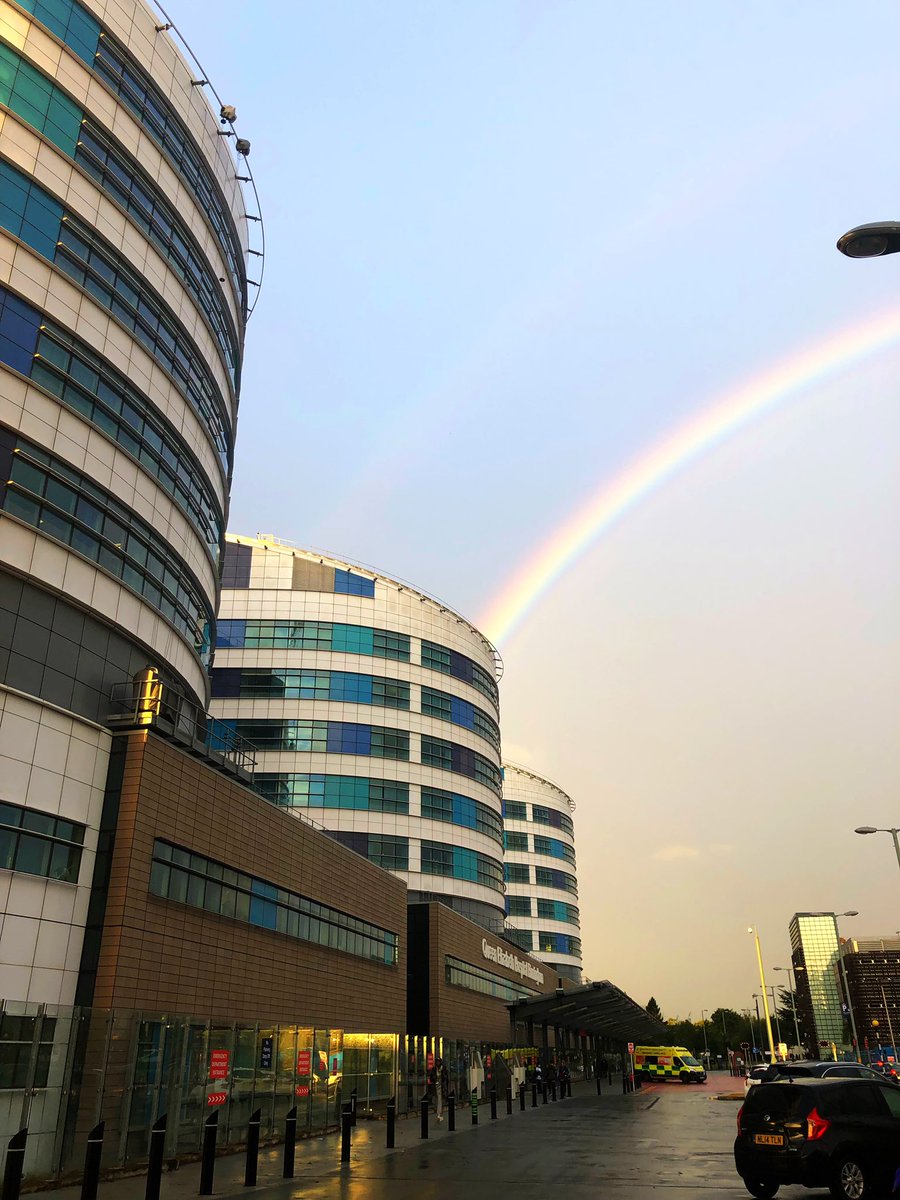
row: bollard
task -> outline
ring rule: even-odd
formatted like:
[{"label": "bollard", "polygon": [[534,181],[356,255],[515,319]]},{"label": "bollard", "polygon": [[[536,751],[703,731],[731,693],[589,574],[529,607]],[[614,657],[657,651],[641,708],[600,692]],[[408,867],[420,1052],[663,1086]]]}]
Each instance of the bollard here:
[{"label": "bollard", "polygon": [[244,1186],[256,1186],[257,1177],[261,1116],[261,1110],[257,1109],[250,1116],[248,1126],[245,1173]]},{"label": "bollard", "polygon": [[496,1089],[492,1086],[490,1093],[490,1098],[491,1120],[497,1120],[497,1096]]},{"label": "bollard", "polygon": [[392,1096],[387,1106],[387,1137],[386,1144],[388,1149],[395,1148],[395,1134],[396,1104],[395,1097]]},{"label": "bollard", "polygon": [[295,1105],[287,1114],[285,1120],[285,1130],[283,1164],[283,1179],[294,1178],[295,1155],[297,1120],[297,1109]]},{"label": "bollard", "polygon": [[351,1112],[352,1118],[351,1123],[354,1128],[357,1123],[357,1090],[355,1087],[351,1092],[350,1102],[351,1104]]},{"label": "bollard", "polygon": [[213,1184],[215,1161],[215,1156],[219,1111],[215,1110],[204,1122],[201,1155],[201,1166],[199,1196],[213,1195]]},{"label": "bollard", "polygon": [[477,1089],[473,1089],[471,1095],[471,1115],[472,1125],[478,1125],[478,1107],[479,1105]]},{"label": "bollard", "polygon": [[427,1140],[429,1136],[428,1122],[429,1106],[428,1096],[424,1096],[421,1100],[420,1105],[420,1137]]},{"label": "bollard", "polygon": [[352,1114],[351,1106],[350,1102],[344,1102],[341,1107],[341,1149],[340,1160],[342,1164],[350,1162],[351,1140]]},{"label": "bollard", "polygon": [[507,1115],[512,1115],[513,1107],[513,1100],[512,1087],[511,1084],[507,1086],[506,1093],[506,1109]]},{"label": "bollard", "polygon": [[520,1083],[519,1090],[519,1103],[520,1111],[524,1112],[526,1107],[526,1086],[524,1081]]},{"label": "bollard", "polygon": [[26,1127],[15,1133],[8,1144],[3,1183],[2,1200],[18,1200],[20,1191],[28,1129]]},{"label": "bollard", "polygon": [[88,1134],[81,1193],[81,1200],[96,1200],[98,1188],[105,1122],[101,1121]]},{"label": "bollard", "polygon": [[448,1098],[448,1132],[454,1132],[456,1128],[456,1103],[455,1092],[451,1092]]},{"label": "bollard", "polygon": [[148,1168],[145,1193],[145,1200],[159,1200],[165,1147],[166,1129],[166,1115],[162,1115],[153,1125],[151,1129],[148,1162]]},{"label": "bollard", "polygon": [[537,1084],[535,1081],[532,1085],[532,1108],[538,1107],[538,1089]]}]

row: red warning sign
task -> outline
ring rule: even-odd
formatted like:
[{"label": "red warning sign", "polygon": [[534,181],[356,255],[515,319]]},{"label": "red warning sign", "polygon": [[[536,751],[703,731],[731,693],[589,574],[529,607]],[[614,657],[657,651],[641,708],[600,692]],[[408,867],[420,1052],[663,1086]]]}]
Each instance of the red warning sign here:
[{"label": "red warning sign", "polygon": [[209,1078],[213,1080],[220,1079],[227,1079],[229,1071],[230,1052],[227,1050],[213,1050],[210,1054]]},{"label": "red warning sign", "polygon": [[295,1095],[298,1097],[306,1097],[310,1094],[310,1089],[308,1085],[295,1085]]},{"label": "red warning sign", "polygon": [[224,1104],[227,1099],[227,1092],[214,1092],[207,1095],[207,1106],[215,1107]]},{"label": "red warning sign", "polygon": [[306,1049],[298,1051],[297,1064],[297,1074],[301,1076],[309,1076],[311,1069],[311,1050]]}]

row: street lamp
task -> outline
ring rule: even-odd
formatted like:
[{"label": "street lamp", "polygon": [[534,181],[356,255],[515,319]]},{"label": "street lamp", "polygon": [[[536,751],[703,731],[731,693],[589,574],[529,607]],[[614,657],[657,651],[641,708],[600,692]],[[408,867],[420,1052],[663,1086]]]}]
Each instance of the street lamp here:
[{"label": "street lamp", "polygon": [[750,926],[747,931],[754,935],[761,985],[767,1035],[769,1044],[770,1061],[773,1065],[776,1060],[769,1010],[768,1001],[759,935],[755,926]]},{"label": "street lamp", "polygon": [[855,227],[840,237],[836,244],[840,252],[851,258],[865,258],[881,256],[900,251],[900,224],[893,222],[874,222]]},{"label": "street lamp", "polygon": [[704,1040],[704,1050],[708,1068],[710,1067],[708,1043],[706,1029],[706,1024],[705,1017],[709,1010],[701,1009],[701,1018]]},{"label": "street lamp", "polygon": [[880,832],[888,833],[892,835],[898,863],[900,866],[900,839],[898,836],[900,829],[896,828],[880,828],[865,826],[855,828],[855,833],[862,835],[874,834]]},{"label": "street lamp", "polygon": [[796,968],[773,967],[773,970],[779,972],[783,971],[788,973],[789,979],[789,990],[790,994],[793,1018],[795,1027],[796,1044],[798,1048],[801,1046],[795,1001],[793,977]]}]

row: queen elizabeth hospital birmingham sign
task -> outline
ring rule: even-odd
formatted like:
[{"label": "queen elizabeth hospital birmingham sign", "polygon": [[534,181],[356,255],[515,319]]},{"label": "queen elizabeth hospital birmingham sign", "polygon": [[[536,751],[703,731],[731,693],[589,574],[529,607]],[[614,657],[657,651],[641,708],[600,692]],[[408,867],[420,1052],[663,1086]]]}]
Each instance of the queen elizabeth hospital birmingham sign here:
[{"label": "queen elizabeth hospital birmingham sign", "polygon": [[544,981],[544,974],[532,965],[504,949],[499,945],[492,945],[486,939],[482,939],[482,953],[484,958],[505,967],[514,972],[524,979],[526,977],[541,985]]}]

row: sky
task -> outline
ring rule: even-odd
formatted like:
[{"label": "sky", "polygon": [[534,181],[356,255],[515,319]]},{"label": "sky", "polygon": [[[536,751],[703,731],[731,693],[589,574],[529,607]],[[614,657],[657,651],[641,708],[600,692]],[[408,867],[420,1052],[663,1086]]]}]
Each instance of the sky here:
[{"label": "sky", "polygon": [[[494,636],[506,666],[501,688],[504,755],[554,780],[574,798],[585,970],[684,1018],[721,1004],[747,1009],[760,986],[748,924],[758,924],[767,970],[789,963],[788,923],[793,911],[859,909],[841,932],[890,935],[900,923],[900,880],[889,836],[855,837],[855,825],[900,825],[900,536],[900,260],[848,261],[833,248],[838,235],[860,222],[900,217],[900,162],[894,144],[900,11],[894,4],[816,2],[500,0],[429,2],[218,0],[171,0],[170,11],[249,140],[268,247],[262,291],[248,330],[230,530],[265,532],[368,564],[442,598]],[[803,377],[756,416],[674,468],[585,545],[517,621],[488,628],[511,581],[596,494],[740,390],[810,347],[813,365],[851,329],[866,330],[887,318],[897,332]]]}]

